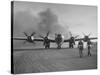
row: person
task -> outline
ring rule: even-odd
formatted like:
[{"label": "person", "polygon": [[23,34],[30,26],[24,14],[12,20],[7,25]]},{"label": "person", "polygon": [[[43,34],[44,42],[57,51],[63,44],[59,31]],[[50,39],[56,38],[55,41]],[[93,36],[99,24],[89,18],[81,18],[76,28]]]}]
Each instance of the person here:
[{"label": "person", "polygon": [[90,40],[88,40],[87,43],[88,52],[88,56],[91,56],[91,51],[90,53],[91,45],[92,44]]},{"label": "person", "polygon": [[80,40],[78,44],[79,52],[80,58],[83,57],[83,42]]}]

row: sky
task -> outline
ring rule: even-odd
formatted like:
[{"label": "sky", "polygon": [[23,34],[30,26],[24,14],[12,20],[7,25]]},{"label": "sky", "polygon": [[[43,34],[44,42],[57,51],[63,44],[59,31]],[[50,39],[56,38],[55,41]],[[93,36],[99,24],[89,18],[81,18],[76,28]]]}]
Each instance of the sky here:
[{"label": "sky", "polygon": [[83,34],[81,33],[85,33],[87,36],[90,32],[91,34],[90,38],[91,37],[93,37],[97,36],[97,7],[95,6],[79,5],[63,4],[46,3],[32,2],[28,2],[14,1],[14,30],[13,28],[14,32],[14,36],[19,37],[19,36],[23,36],[23,33],[21,32],[28,32],[26,33],[30,34],[34,31],[38,33],[39,34],[45,35],[48,32],[46,31],[50,31],[51,32],[51,36],[53,36],[55,32],[56,33],[61,33],[67,38],[69,38],[70,37],[69,32],[71,31],[74,36],[77,35],[81,35],[78,37],[83,37]]}]

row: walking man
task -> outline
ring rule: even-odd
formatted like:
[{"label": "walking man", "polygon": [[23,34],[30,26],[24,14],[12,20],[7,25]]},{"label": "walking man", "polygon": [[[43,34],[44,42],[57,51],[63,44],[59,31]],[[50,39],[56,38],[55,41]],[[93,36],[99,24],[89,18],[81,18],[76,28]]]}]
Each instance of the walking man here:
[{"label": "walking man", "polygon": [[92,44],[90,40],[88,40],[87,43],[88,52],[88,56],[91,56],[91,51],[90,53],[91,45]]},{"label": "walking man", "polygon": [[78,44],[79,52],[80,58],[83,57],[83,42],[80,40]]}]

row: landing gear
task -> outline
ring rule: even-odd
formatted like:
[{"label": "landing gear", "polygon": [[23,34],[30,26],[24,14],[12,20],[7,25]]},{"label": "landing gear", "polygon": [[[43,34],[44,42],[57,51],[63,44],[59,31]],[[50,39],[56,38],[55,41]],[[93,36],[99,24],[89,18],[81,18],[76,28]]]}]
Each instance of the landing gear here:
[{"label": "landing gear", "polygon": [[48,49],[46,48],[50,48],[50,44],[45,44],[45,48]]},{"label": "landing gear", "polygon": [[46,49],[49,48],[50,48],[50,42],[47,38],[46,40],[45,38],[44,42],[43,46],[44,45]]},{"label": "landing gear", "polygon": [[59,44],[57,48],[60,49],[61,49],[61,45]]},{"label": "landing gear", "polygon": [[69,48],[74,48],[73,45],[74,44],[69,44]]}]

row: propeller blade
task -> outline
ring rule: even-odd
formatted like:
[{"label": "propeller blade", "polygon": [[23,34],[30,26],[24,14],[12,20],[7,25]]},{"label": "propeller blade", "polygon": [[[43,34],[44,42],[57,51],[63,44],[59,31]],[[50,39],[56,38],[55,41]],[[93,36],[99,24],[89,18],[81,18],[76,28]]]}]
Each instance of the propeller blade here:
[{"label": "propeller blade", "polygon": [[37,33],[34,32],[30,35],[33,36],[35,36],[33,35]]},{"label": "propeller blade", "polygon": [[72,38],[72,33],[70,31],[69,33]]},{"label": "propeller blade", "polygon": [[92,33],[88,34],[88,36],[92,35],[90,34]]},{"label": "propeller blade", "polygon": [[77,35],[73,38],[76,38],[80,35]]},{"label": "propeller blade", "polygon": [[81,33],[85,36],[86,36],[83,32]]},{"label": "propeller blade", "polygon": [[44,37],[40,35],[38,36],[44,39]]},{"label": "propeller blade", "polygon": [[25,36],[28,36],[27,33],[23,32]]},{"label": "propeller blade", "polygon": [[48,31],[47,35],[46,36],[47,38],[50,32]]}]

